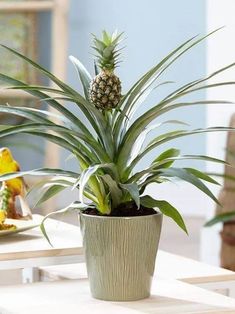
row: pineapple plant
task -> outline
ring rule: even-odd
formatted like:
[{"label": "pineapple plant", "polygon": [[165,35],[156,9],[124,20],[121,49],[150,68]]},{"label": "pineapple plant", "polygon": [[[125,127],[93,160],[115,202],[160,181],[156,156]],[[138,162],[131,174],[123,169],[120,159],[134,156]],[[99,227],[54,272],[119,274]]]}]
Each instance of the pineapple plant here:
[{"label": "pineapple plant", "polygon": [[[178,167],[176,161],[201,160],[219,163],[226,162],[210,156],[182,154],[179,149],[171,146],[159,153],[144,167],[142,162],[148,153],[162,148],[162,144],[169,144],[177,138],[211,132],[235,130],[229,127],[216,127],[191,129],[184,121],[168,120],[160,123],[155,121],[171,111],[182,107],[189,111],[191,106],[200,106],[232,103],[226,100],[197,100],[197,91],[228,85],[235,85],[234,81],[210,83],[210,79],[235,66],[234,62],[203,78],[186,83],[174,89],[150,108],[138,115],[135,114],[151,92],[170,82],[161,80],[162,76],[177,60],[218,30],[216,30],[204,36],[194,36],[181,44],[137,80],[129,90],[121,95],[121,81],[113,72],[119,61],[121,33],[110,34],[104,30],[101,39],[93,36],[93,47],[97,53],[100,74],[96,70],[94,79],[77,57],[70,57],[79,75],[83,89],[83,94],[63,82],[49,71],[25,56],[10,48],[2,45],[3,48],[29,64],[53,82],[55,87],[32,85],[0,73],[0,81],[7,83],[8,88],[23,90],[43,101],[58,112],[54,121],[55,114],[47,109],[37,109],[26,107],[18,107],[0,104],[0,112],[25,117],[28,121],[22,125],[6,126],[0,129],[0,138],[12,136],[23,133],[41,137],[56,144],[69,151],[79,163],[79,168],[72,170],[43,168],[9,173],[0,176],[0,182],[23,176],[46,176],[44,180],[31,189],[31,193],[40,190],[40,197],[37,202],[38,206],[64,189],[78,189],[78,198],[66,207],[56,212],[79,211],[84,239],[85,252],[90,253],[91,247],[97,251],[89,259],[88,272],[93,295],[99,298],[117,300],[137,299],[148,296],[160,232],[162,215],[170,216],[182,230],[187,233],[187,229],[179,210],[168,201],[146,194],[146,188],[151,184],[159,185],[176,180],[185,181],[204,193],[218,204],[218,200],[206,184],[218,184],[213,177],[199,170],[182,165]],[[61,101],[71,102],[82,111],[85,121],[68,109]],[[148,271],[144,271],[143,265],[137,267],[136,258],[138,261],[149,260]],[[49,242],[44,223],[51,213],[42,221],[41,230]],[[107,286],[106,293],[112,291],[112,297],[95,290]],[[161,125],[175,126],[171,131],[161,131]],[[154,130],[159,130],[156,136],[150,140],[148,134]],[[194,95],[194,100],[186,101],[185,96]],[[99,255],[99,259],[92,262],[92,258]],[[129,245],[134,245],[135,249],[128,250]],[[88,239],[92,236],[91,246]],[[141,284],[135,281],[141,278]],[[108,263],[112,260],[112,268]],[[124,271],[128,268],[128,276]],[[110,241],[117,244],[109,245]],[[129,287],[127,292],[123,287]],[[105,252],[111,248],[112,252]],[[125,265],[124,269],[119,268]]]},{"label": "pineapple plant", "polygon": [[113,73],[119,62],[118,58],[120,54],[120,49],[117,49],[121,39],[122,34],[119,34],[116,32],[111,35],[104,31],[101,39],[98,39],[94,34],[93,47],[97,54],[98,61],[97,63],[101,71],[91,82],[90,87],[89,94],[91,102],[98,108],[102,110],[107,110],[111,109],[116,108],[121,98],[121,84],[120,79]]},{"label": "pineapple plant", "polygon": [[[177,168],[174,163],[179,160],[202,160],[226,163],[213,157],[198,155],[184,155],[176,148],[170,147],[150,162],[149,166],[139,171],[134,167],[141,162],[149,152],[175,139],[196,134],[217,131],[227,131],[233,129],[228,127],[220,127],[193,129],[186,129],[187,125],[182,121],[170,120],[162,123],[152,124],[156,119],[175,109],[199,105],[207,105],[220,103],[232,104],[225,100],[197,100],[189,102],[180,99],[207,88],[215,88],[221,85],[231,85],[235,82],[227,82],[206,84],[210,79],[234,66],[234,62],[204,78],[189,82],[174,90],[151,108],[133,120],[134,114],[153,90],[171,81],[160,82],[161,76],[167,69],[183,55],[218,30],[216,30],[202,37],[193,37],[180,45],[142,76],[136,82],[125,94],[121,95],[120,79],[114,74],[120,52],[119,44],[123,34],[115,32],[113,34],[103,31],[101,39],[93,35],[93,47],[98,53],[98,64],[101,70],[94,78],[77,58],[69,56],[79,74],[83,88],[84,96],[60,80],[46,69],[20,53],[6,46],[0,45],[5,49],[17,57],[25,61],[52,81],[58,88],[28,84],[1,73],[0,80],[8,84],[7,88],[23,90],[32,95],[46,102],[48,106],[58,111],[57,122],[53,121],[53,114],[48,110],[42,110],[26,107],[19,108],[9,105],[0,104],[0,112],[25,117],[29,121],[21,125],[4,127],[0,129],[0,138],[11,136],[22,133],[38,136],[57,144],[66,149],[78,160],[81,169],[73,172],[60,169],[50,169],[44,168],[7,174],[0,176],[1,181],[25,175],[49,177],[47,181],[43,180],[42,185],[38,185],[42,191],[42,196],[38,204],[66,188],[79,188],[79,201],[69,205],[69,208],[89,208],[94,207],[99,215],[112,215],[120,205],[132,203],[137,209],[136,214],[141,213],[141,208],[156,207],[161,211],[168,215],[186,232],[186,227],[178,210],[166,201],[162,202],[144,194],[146,187],[150,184],[162,184],[173,179],[179,179],[189,182],[205,193],[216,202],[219,202],[203,182],[217,184],[215,180],[198,170],[184,167]],[[174,130],[166,133],[160,133],[150,141],[146,143],[147,135],[153,130],[159,129],[164,124],[180,126]],[[83,113],[86,118],[86,123],[59,102],[60,100],[73,102]],[[112,96],[106,101],[100,102],[99,94]]]}]

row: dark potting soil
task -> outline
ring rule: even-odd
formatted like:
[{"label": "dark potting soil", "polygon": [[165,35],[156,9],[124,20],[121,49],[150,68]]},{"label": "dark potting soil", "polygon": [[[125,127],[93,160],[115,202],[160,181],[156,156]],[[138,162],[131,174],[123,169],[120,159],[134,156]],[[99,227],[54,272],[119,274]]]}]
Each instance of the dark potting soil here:
[{"label": "dark potting soil", "polygon": [[118,217],[122,217],[139,216],[143,216],[155,214],[156,212],[154,209],[145,207],[141,205],[139,209],[137,207],[135,203],[133,202],[125,202],[127,203],[120,204],[117,208],[113,209],[110,215],[102,215],[97,209],[93,208],[89,208],[83,211],[83,213],[90,215]]}]

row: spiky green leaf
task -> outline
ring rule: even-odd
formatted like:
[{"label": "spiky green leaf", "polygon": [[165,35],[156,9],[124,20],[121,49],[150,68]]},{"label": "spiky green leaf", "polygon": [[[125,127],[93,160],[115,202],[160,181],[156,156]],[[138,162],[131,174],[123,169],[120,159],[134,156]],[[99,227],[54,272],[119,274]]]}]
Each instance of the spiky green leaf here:
[{"label": "spiky green leaf", "polygon": [[176,208],[166,201],[164,200],[157,200],[148,195],[144,195],[146,196],[141,197],[140,201],[143,206],[150,208],[157,208],[165,215],[173,219],[180,228],[188,234],[188,232],[186,226],[182,217]]},{"label": "spiky green leaf", "polygon": [[37,168],[39,169],[35,169],[27,171],[21,171],[9,173],[5,174],[0,176],[0,182],[8,180],[19,177],[22,177],[27,175],[34,176],[61,176],[75,178],[77,179],[80,175],[80,174],[75,172],[58,169],[44,168]]},{"label": "spiky green leaf", "polygon": [[69,58],[73,64],[75,68],[76,69],[83,86],[83,88],[84,94],[87,100],[89,100],[89,93],[90,83],[92,79],[91,75],[89,73],[82,63],[76,58],[74,56],[70,56]]},{"label": "spiky green leaf", "polygon": [[217,199],[204,183],[201,181],[193,174],[184,169],[176,168],[170,167],[172,168],[158,170],[161,174],[162,175],[168,177],[173,177],[178,178],[182,180],[191,184],[196,187],[208,196],[218,204],[220,205],[219,201]]},{"label": "spiky green leaf", "polygon": [[138,210],[140,206],[140,199],[139,188],[137,184],[135,183],[127,183],[125,184],[119,183],[119,185],[122,189],[127,191],[135,202],[137,206]]},{"label": "spiky green leaf", "polygon": [[67,188],[67,186],[56,184],[54,185],[49,187],[44,193],[40,195],[40,197],[35,204],[34,207],[36,207],[41,205],[48,200],[59,193]]},{"label": "spiky green leaf", "polygon": [[230,211],[232,212],[228,212],[217,215],[207,222],[206,223],[204,226],[207,227],[209,227],[219,223],[225,223],[223,222],[233,221],[235,217],[235,211]]},{"label": "spiky green leaf", "polygon": [[[83,210],[87,208],[88,208],[88,206],[78,202],[73,202],[68,206],[62,209],[50,213],[44,217],[40,225],[40,228],[42,232],[49,244],[53,247],[52,243],[50,240],[45,228],[45,224],[46,220],[52,216],[56,216],[55,215],[67,213],[71,211],[78,211]],[[92,207],[92,205],[89,205],[89,207]]]}]

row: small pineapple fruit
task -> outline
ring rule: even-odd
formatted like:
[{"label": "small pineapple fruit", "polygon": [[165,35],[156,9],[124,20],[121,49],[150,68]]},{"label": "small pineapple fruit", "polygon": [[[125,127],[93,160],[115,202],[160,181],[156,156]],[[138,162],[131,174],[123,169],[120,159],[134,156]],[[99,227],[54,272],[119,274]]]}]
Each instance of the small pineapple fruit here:
[{"label": "small pineapple fruit", "polygon": [[104,30],[102,34],[102,39],[98,39],[95,35],[93,40],[94,45],[93,47],[98,54],[97,57],[98,65],[101,71],[91,82],[89,94],[90,94],[90,101],[98,108],[104,110],[108,110],[116,108],[121,98],[121,84],[120,79],[113,73],[118,63],[119,51],[117,47],[120,42],[120,39],[122,35],[115,32],[113,34],[109,34]]}]

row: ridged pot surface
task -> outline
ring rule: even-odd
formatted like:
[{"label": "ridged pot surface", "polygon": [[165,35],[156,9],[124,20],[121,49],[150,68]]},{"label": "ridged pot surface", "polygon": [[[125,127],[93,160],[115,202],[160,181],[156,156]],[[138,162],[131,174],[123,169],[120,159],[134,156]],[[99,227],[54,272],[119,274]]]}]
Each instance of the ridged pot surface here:
[{"label": "ridged pot surface", "polygon": [[151,283],[154,270],[156,255],[160,236],[162,221],[162,214],[158,213],[146,216],[128,217],[109,217],[88,215],[80,213],[80,221],[86,260],[91,292],[93,297],[104,300],[119,301],[126,301],[142,299],[148,297],[150,294]]}]

